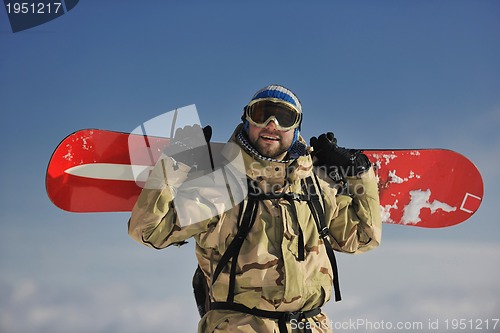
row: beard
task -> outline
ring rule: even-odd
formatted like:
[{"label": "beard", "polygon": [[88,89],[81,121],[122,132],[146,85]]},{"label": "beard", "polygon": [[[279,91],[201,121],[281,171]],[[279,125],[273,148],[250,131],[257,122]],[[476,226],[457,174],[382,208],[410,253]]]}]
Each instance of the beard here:
[{"label": "beard", "polygon": [[293,140],[293,129],[291,134],[287,132],[275,131],[271,131],[264,129],[252,135],[249,135],[249,142],[262,156],[275,159],[279,159],[281,157],[287,152],[290,147]]}]

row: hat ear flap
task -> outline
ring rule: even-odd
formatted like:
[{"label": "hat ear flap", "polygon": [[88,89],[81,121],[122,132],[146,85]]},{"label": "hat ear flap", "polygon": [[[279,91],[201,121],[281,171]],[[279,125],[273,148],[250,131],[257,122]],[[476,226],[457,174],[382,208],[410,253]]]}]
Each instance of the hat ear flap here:
[{"label": "hat ear flap", "polygon": [[241,119],[243,123],[243,132],[247,134],[248,134],[249,124],[248,120],[246,115],[248,106],[245,106],[243,110],[243,115],[242,113]]}]

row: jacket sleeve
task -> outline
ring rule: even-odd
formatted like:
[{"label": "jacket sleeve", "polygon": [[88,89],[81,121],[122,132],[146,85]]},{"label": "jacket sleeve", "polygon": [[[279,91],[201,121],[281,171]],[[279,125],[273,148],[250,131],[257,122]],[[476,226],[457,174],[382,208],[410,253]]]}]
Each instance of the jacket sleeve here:
[{"label": "jacket sleeve", "polygon": [[329,228],[332,245],[338,251],[350,253],[362,253],[377,247],[381,241],[381,218],[377,179],[372,167],[368,171],[357,177],[347,177],[348,188],[345,193],[335,193],[335,190],[329,185],[325,190],[330,194],[325,195],[325,214],[330,222]]},{"label": "jacket sleeve", "polygon": [[[187,178],[190,168],[184,164],[178,163],[174,165],[174,160],[164,155],[156,164],[148,179],[133,208],[131,216],[128,224],[128,231],[130,236],[135,240],[148,246],[155,248],[164,248],[172,244],[181,243],[188,238],[205,230],[206,228],[206,223],[189,223],[189,221],[184,221],[180,218],[174,203],[174,197],[183,195],[177,193],[180,186]],[[208,208],[202,207],[196,199],[192,198],[189,202],[185,201],[184,211],[190,211],[194,212]],[[194,204],[197,207],[189,207]]]}]

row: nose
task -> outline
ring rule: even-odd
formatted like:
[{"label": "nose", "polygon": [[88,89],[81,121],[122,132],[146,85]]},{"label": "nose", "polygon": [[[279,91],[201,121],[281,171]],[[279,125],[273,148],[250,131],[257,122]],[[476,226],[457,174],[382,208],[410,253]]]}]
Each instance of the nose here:
[{"label": "nose", "polygon": [[266,125],[265,128],[268,129],[273,129],[273,130],[277,129],[276,122],[276,120],[274,119],[270,119]]}]

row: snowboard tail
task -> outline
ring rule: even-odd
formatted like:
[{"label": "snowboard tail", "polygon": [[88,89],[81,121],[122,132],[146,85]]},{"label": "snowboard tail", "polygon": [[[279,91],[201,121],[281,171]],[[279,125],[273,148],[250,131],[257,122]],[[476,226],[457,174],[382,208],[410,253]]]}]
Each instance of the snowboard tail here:
[{"label": "snowboard tail", "polygon": [[[70,212],[131,212],[149,172],[169,143],[168,138],[141,135],[95,129],[84,129],[69,135],[56,148],[49,162],[46,177],[46,187],[49,198],[57,207]],[[460,223],[471,217],[480,206],[483,195],[483,182],[479,171],[471,161],[457,152],[441,149],[423,149],[419,150],[363,150],[374,165],[379,187],[380,207],[383,222],[388,223],[433,228],[446,227]],[[223,147],[224,143],[210,143],[211,152],[215,153]]]}]

